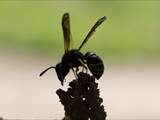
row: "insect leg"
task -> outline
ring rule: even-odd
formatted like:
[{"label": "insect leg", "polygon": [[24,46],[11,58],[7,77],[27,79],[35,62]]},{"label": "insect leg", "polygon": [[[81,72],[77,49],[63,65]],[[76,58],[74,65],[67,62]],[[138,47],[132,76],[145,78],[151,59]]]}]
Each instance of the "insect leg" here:
[{"label": "insect leg", "polygon": [[86,72],[87,73],[88,73],[88,69],[86,65],[85,65],[81,59],[78,59],[82,66],[83,66],[82,71],[83,73],[85,68]]},{"label": "insect leg", "polygon": [[71,68],[76,78],[77,79],[78,79],[77,72],[75,72],[75,71],[72,66]]}]

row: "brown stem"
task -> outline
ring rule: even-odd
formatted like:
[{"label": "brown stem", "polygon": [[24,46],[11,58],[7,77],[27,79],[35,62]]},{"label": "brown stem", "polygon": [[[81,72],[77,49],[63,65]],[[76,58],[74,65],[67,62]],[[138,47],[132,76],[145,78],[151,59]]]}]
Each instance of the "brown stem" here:
[{"label": "brown stem", "polygon": [[88,120],[90,117],[90,120],[105,120],[106,116],[106,112],[104,110],[104,106],[102,105],[101,104],[103,100],[103,99],[99,97],[99,92],[98,85],[95,81],[95,78],[86,73],[80,72],[78,75],[78,79],[71,81],[69,85],[70,86],[67,91],[63,91],[62,89],[58,89],[56,92],[60,99],[60,101],[64,107],[65,113],[65,118],[64,116],[63,120]]}]

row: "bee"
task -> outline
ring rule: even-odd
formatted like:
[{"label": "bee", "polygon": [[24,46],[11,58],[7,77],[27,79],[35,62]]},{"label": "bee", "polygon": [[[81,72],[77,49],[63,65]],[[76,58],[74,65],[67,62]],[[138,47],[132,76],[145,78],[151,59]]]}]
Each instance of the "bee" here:
[{"label": "bee", "polygon": [[70,44],[72,37],[70,27],[70,20],[69,13],[64,13],[62,17],[62,25],[64,40],[64,53],[62,57],[61,62],[59,62],[56,66],[52,66],[46,69],[42,72],[40,73],[40,77],[41,76],[50,69],[53,68],[54,68],[57,74],[57,76],[61,83],[62,86],[67,74],[68,74],[71,68],[76,77],[79,70],[79,67],[83,67],[87,72],[88,68],[94,77],[95,75],[95,78],[99,79],[102,75],[104,71],[104,65],[102,59],[94,53],[88,52],[85,54],[81,53],[80,51],[81,49],[88,40],[93,34],[98,26],[102,24],[106,19],[106,17],[105,16],[99,19],[91,29],[87,35],[78,49],[70,49]]}]

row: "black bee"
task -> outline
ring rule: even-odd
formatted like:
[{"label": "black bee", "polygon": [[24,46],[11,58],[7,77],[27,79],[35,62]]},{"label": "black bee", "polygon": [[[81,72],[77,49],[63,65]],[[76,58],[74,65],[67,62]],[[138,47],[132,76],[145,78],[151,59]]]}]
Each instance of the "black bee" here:
[{"label": "black bee", "polygon": [[[92,74],[98,79],[102,76],[104,69],[104,67],[102,59],[95,54],[90,52],[87,52],[84,56],[80,51],[80,50],[83,46],[88,40],[95,31],[98,26],[103,22],[107,19],[106,18],[105,16],[99,19],[91,29],[78,49],[70,49],[70,42],[72,37],[70,29],[70,22],[69,13],[65,13],[62,18],[62,24],[64,39],[64,49],[65,51],[63,56],[62,57],[61,62],[56,65],[57,66],[52,66],[44,70],[40,75],[41,76],[47,71],[52,68],[54,68],[56,71],[58,78],[60,81],[62,85],[66,75],[69,73],[70,69],[72,69],[76,77],[80,66],[86,69],[86,70],[89,69]],[[76,72],[75,70],[76,68]]]}]

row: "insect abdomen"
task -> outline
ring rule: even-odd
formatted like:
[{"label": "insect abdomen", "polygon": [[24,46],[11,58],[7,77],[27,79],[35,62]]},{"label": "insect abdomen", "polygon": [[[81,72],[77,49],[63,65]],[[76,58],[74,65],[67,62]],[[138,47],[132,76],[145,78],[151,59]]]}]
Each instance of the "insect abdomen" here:
[{"label": "insect abdomen", "polygon": [[92,74],[98,79],[101,77],[104,71],[104,65],[102,59],[100,57],[93,53],[88,52],[88,53],[85,54],[87,62],[87,65]]}]

